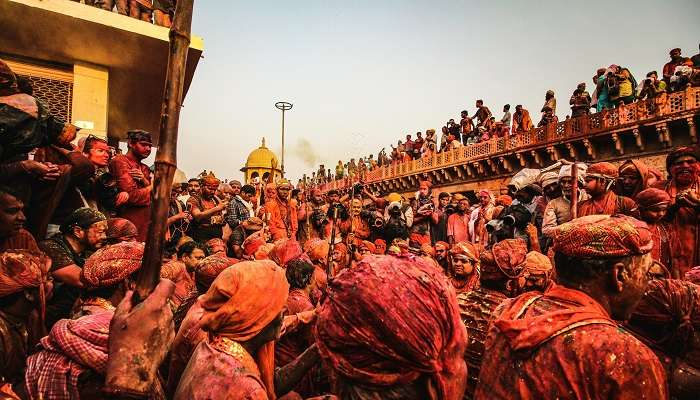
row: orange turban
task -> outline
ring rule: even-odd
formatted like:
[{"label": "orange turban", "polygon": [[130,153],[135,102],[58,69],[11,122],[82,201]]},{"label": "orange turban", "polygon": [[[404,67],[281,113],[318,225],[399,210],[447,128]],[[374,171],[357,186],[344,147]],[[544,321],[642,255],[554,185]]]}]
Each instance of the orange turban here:
[{"label": "orange turban", "polygon": [[471,260],[477,262],[479,261],[479,253],[476,247],[470,242],[460,242],[453,245],[449,252],[453,255],[463,255],[467,256]]},{"label": "orange turban", "polygon": [[589,176],[610,180],[618,178],[619,173],[618,168],[614,165],[608,162],[598,162],[590,165],[587,170],[586,175]]},{"label": "orange turban", "polygon": [[[200,323],[203,330],[238,342],[243,342],[252,339],[281,314],[287,302],[289,287],[284,270],[271,261],[245,261],[223,270],[212,284],[206,294],[201,297],[203,312]],[[274,385],[274,340],[262,346],[256,355],[256,362],[260,371],[261,377],[270,398],[275,398]]]},{"label": "orange turban", "polygon": [[48,260],[43,254],[39,253],[34,254],[26,251],[16,250],[10,250],[0,254],[0,298],[4,297],[29,288],[39,287],[44,280],[45,282],[48,272]]},{"label": "orange turban", "polygon": [[260,230],[252,234],[244,240],[242,245],[244,254],[247,256],[252,256],[256,253],[258,249],[266,243],[264,230]]},{"label": "orange turban", "polygon": [[513,200],[512,199],[510,196],[506,195],[501,195],[497,197],[496,201],[496,205],[505,206],[509,206],[511,205]]},{"label": "orange turban", "polygon": [[300,257],[304,254],[300,245],[297,241],[289,239],[281,239],[274,242],[274,246],[272,250],[269,254],[269,259],[277,263],[280,267],[285,268],[289,262]]},{"label": "orange turban", "polygon": [[554,250],[570,257],[587,258],[605,257],[610,258],[645,254],[651,251],[654,243],[651,232],[645,223],[634,218],[622,215],[609,216],[605,215],[591,215],[572,220],[557,227],[554,234]]},{"label": "orange turban", "polygon": [[195,281],[198,286],[209,288],[218,275],[224,270],[238,261],[227,257],[221,254],[215,254],[205,258],[198,263],[195,268]]}]

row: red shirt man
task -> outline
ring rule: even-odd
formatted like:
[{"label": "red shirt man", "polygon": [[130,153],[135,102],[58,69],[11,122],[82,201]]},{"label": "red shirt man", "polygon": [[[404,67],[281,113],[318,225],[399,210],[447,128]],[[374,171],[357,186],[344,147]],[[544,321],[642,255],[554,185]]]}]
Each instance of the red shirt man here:
[{"label": "red shirt man", "polygon": [[470,219],[469,206],[469,201],[464,196],[457,194],[452,197],[458,202],[457,212],[448,217],[447,226],[448,243],[452,244],[469,241],[469,223]]},{"label": "red shirt man", "polygon": [[293,186],[286,180],[282,180],[277,186],[277,196],[273,199],[265,202],[265,212],[269,214],[269,230],[273,240],[295,238],[298,228],[297,212],[296,207],[292,206],[289,200],[289,196]]},{"label": "red shirt man", "polygon": [[148,229],[150,217],[150,196],[152,185],[152,176],[150,168],[141,162],[151,154],[152,144],[151,133],[140,130],[133,130],[128,132],[128,151],[126,155],[118,155],[114,157],[109,166],[110,171],[116,178],[119,191],[128,193],[128,200],[118,208],[118,216],[129,220],[137,227],[138,233],[137,241],[145,241]]},{"label": "red shirt man", "polygon": [[644,223],[625,216],[614,217],[597,215],[577,219],[556,228],[554,248],[558,283],[542,293],[528,292],[501,305],[501,314],[491,323],[475,399],[543,399],[566,398],[582,399],[601,398],[630,399],[668,399],[668,394],[664,369],[655,354],[632,335],[618,326],[613,320],[627,320],[647,287],[647,274],[653,262],[648,254],[652,247],[651,234]]}]

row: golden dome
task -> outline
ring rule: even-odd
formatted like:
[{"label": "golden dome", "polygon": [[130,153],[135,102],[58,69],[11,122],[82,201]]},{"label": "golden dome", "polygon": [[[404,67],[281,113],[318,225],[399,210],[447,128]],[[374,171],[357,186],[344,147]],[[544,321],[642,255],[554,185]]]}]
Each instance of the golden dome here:
[{"label": "golden dome", "polygon": [[274,153],[265,146],[265,140],[263,137],[262,142],[260,147],[252,151],[249,155],[246,162],[245,168],[267,168],[278,169],[279,165],[278,159]]}]

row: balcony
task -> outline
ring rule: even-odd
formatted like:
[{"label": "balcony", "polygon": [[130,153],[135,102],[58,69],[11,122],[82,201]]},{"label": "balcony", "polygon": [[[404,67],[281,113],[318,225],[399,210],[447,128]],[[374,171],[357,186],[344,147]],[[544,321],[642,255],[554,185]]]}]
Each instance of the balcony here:
[{"label": "balcony", "polygon": [[[471,181],[475,183],[490,180],[505,180],[523,167],[541,168],[561,158],[589,161],[615,160],[632,156],[665,154],[674,145],[697,143],[696,117],[700,111],[700,88],[689,88],[684,91],[665,95],[657,99],[636,102],[628,105],[534,129],[527,132],[459,148],[429,157],[379,168],[367,172],[362,178],[363,182],[381,193],[415,190],[420,179],[430,178],[437,185],[454,185]],[[345,190],[361,180],[358,176],[330,182],[319,186],[323,192],[333,189]],[[491,182],[489,186],[494,189],[495,182]]]}]

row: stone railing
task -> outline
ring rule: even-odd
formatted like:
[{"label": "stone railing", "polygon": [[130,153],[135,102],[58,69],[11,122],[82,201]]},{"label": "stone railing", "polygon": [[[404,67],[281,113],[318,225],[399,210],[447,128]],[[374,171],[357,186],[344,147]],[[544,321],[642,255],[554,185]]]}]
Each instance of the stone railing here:
[{"label": "stone railing", "polygon": [[[432,156],[379,168],[366,172],[362,180],[365,183],[373,183],[457,165],[466,164],[475,161],[545,146],[571,139],[590,136],[609,131],[628,128],[637,125],[662,120],[671,115],[700,109],[700,88],[689,88],[685,91],[668,94],[653,100],[640,101],[614,109],[571,119],[544,127],[535,128],[527,132],[515,134],[504,138],[495,138],[485,142],[464,146],[445,152],[437,153]],[[333,189],[344,189],[359,181],[359,177],[337,180],[321,185],[320,189],[324,192]]]}]

